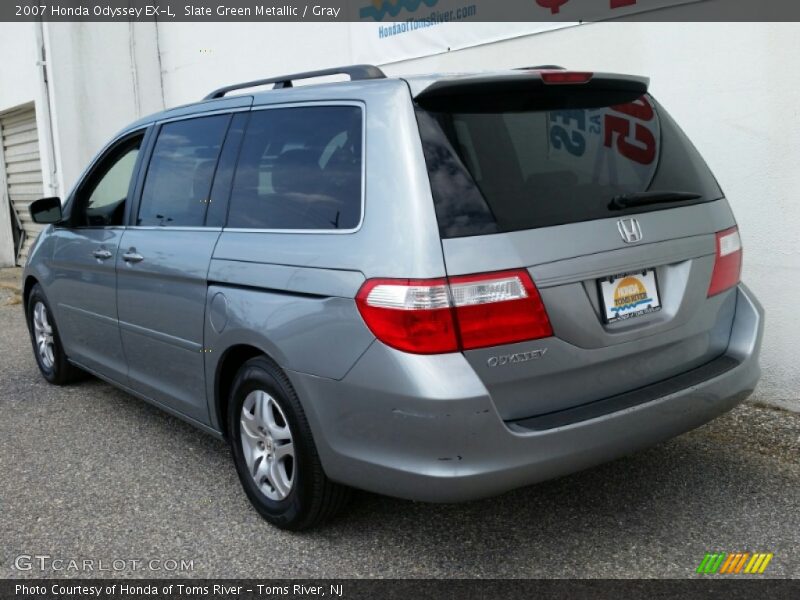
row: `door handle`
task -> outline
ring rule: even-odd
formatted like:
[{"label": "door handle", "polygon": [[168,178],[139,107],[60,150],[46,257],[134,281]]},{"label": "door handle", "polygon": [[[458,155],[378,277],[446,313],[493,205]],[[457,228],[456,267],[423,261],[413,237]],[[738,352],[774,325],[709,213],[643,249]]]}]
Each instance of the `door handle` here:
[{"label": "door handle", "polygon": [[106,260],[112,257],[112,253],[108,250],[104,249],[97,249],[92,252],[93,256],[99,260]]},{"label": "door handle", "polygon": [[131,248],[125,253],[124,253],[122,257],[125,262],[132,263],[136,263],[140,262],[144,260],[143,256],[137,253],[135,248]]}]

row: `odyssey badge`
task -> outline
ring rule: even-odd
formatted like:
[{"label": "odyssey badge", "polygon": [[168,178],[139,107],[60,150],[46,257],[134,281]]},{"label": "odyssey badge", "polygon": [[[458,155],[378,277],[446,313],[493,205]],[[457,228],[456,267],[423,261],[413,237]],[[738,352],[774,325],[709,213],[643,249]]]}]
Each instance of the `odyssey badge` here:
[{"label": "odyssey badge", "polygon": [[547,348],[527,351],[511,354],[490,357],[487,361],[488,366],[493,368],[500,366],[505,366],[511,364],[521,363],[539,359],[543,357],[547,351]]}]

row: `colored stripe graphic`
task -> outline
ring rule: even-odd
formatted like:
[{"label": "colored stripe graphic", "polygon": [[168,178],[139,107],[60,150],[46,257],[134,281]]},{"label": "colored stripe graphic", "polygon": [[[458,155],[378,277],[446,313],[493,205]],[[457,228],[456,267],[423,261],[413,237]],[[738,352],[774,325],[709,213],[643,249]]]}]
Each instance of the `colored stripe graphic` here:
[{"label": "colored stripe graphic", "polygon": [[709,554],[707,553],[696,571],[698,573],[711,574],[716,573],[727,555],[726,553],[719,553]]},{"label": "colored stripe graphic", "polygon": [[773,553],[753,553],[706,553],[700,564],[696,570],[697,573],[706,574],[737,574],[741,573],[750,574],[763,574],[774,556]]},{"label": "colored stripe graphic", "polygon": [[741,557],[736,566],[734,572],[738,574],[741,571],[750,555],[749,553],[744,553]]},{"label": "colored stripe graphic", "polygon": [[758,553],[753,555],[750,561],[744,571],[746,573],[752,573],[756,572],[756,569],[762,559],[762,555]]},{"label": "colored stripe graphic", "polygon": [[756,574],[760,574],[764,572],[767,566],[774,556],[772,553],[761,553],[757,554],[754,554],[744,571],[745,573]]},{"label": "colored stripe graphic", "polygon": [[759,570],[759,574],[764,573],[764,570],[765,572],[767,566],[772,559],[774,555],[773,553],[767,553],[763,561]]},{"label": "colored stripe graphic", "polygon": [[697,566],[696,572],[699,573],[705,573],[705,570],[706,566],[710,559],[712,555],[707,553],[706,553],[703,559],[698,567]]},{"label": "colored stripe graphic", "polygon": [[732,572],[733,566],[737,563],[741,556],[740,554],[729,554],[728,557],[723,564],[719,572],[722,573],[728,573]]}]

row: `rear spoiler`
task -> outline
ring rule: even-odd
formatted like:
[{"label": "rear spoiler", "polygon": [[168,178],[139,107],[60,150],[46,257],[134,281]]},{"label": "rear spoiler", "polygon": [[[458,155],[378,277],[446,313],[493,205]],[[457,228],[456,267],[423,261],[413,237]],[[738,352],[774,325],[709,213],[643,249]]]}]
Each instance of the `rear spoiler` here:
[{"label": "rear spoiler", "polygon": [[568,71],[555,68],[544,68],[523,69],[511,72],[484,74],[458,75],[427,82],[423,87],[412,85],[412,92],[417,101],[440,99],[453,96],[481,96],[489,94],[515,93],[545,89],[552,86],[571,86],[600,91],[614,91],[641,94],[647,94],[650,78],[629,75]]}]

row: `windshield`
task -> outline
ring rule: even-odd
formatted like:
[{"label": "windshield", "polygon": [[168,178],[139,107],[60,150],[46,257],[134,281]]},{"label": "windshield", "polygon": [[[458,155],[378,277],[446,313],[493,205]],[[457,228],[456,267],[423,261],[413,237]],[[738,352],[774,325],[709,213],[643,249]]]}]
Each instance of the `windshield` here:
[{"label": "windshield", "polygon": [[[723,194],[706,164],[680,128],[651,96],[631,97],[623,93],[565,92],[560,90],[546,96],[502,97],[451,100],[447,106],[419,106],[417,115],[442,237],[448,238],[515,231],[671,208],[719,199]],[[669,201],[658,202],[632,202],[622,207],[614,198],[652,192]]]}]

